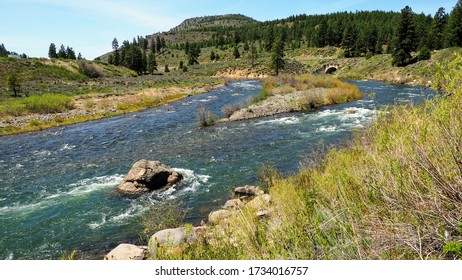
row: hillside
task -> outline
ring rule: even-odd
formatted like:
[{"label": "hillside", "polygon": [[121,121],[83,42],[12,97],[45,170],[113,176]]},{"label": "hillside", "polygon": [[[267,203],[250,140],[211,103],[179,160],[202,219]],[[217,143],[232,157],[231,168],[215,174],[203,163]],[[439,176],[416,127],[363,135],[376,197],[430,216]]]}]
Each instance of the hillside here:
[{"label": "hillside", "polygon": [[229,14],[227,15],[209,16],[192,18],[184,20],[181,24],[173,28],[169,31],[170,33],[177,32],[181,32],[197,30],[213,30],[217,28],[222,28],[226,27],[235,28],[243,26],[252,23],[258,22],[252,18],[243,15],[237,14]]}]

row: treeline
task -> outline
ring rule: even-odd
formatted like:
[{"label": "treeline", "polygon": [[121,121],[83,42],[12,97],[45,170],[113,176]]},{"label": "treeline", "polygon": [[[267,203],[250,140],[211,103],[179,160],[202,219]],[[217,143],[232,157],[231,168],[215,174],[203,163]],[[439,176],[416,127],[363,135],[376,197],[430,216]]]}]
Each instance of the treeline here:
[{"label": "treeline", "polygon": [[17,53],[12,51],[8,51],[4,45],[3,43],[1,44],[0,45],[0,57],[9,57],[7,56],[12,55],[23,58],[27,58],[27,55],[25,54],[20,55]]},{"label": "treeline", "polygon": [[[198,43],[203,47],[214,47],[221,48],[242,43],[252,44],[256,43],[262,50],[271,51],[276,38],[280,37],[284,42],[286,48],[296,49],[300,48],[333,46],[343,48],[345,57],[364,56],[370,54],[392,53],[394,47],[400,44],[399,28],[403,25],[402,13],[377,11],[362,11],[357,13],[345,12],[335,13],[324,15],[302,15],[292,16],[286,19],[249,24],[238,28],[217,26],[198,29],[203,32],[213,32],[212,38]],[[409,14],[409,25],[412,36],[405,38],[412,41],[412,51],[425,49],[436,50],[449,47],[462,46],[462,0],[459,0],[451,13],[447,13],[444,8],[439,8],[434,15],[416,14],[410,8],[405,12]],[[178,49],[183,49],[185,42],[172,46]]]},{"label": "treeline", "polygon": [[124,41],[120,47],[117,38],[114,38],[112,44],[113,52],[109,54],[108,63],[119,66],[124,66],[135,71],[139,74],[145,74],[143,73],[153,74],[157,69],[156,53],[161,53],[166,46],[165,40],[161,40],[160,38],[151,41],[146,38],[138,36],[139,37],[133,39],[132,43],[126,40]]},{"label": "treeline", "polygon": [[[401,13],[376,11],[366,12],[345,12],[322,15],[303,15],[293,16],[286,19],[251,24],[241,27],[237,30],[224,27],[211,27],[203,30],[216,32],[210,40],[202,42],[202,47],[222,47],[226,45],[244,43],[258,43],[267,51],[271,50],[276,37],[281,37],[287,46],[293,49],[304,47],[322,47],[329,46],[342,47],[347,57],[366,55],[367,51],[376,54],[391,52],[393,44],[399,44],[394,40],[398,39],[398,30],[400,26]],[[462,14],[462,1],[460,0],[449,15],[444,8],[440,8],[434,15],[416,14],[411,11],[409,24],[414,28],[412,40],[416,49],[426,48],[435,50],[455,46],[461,46]]]},{"label": "treeline", "polygon": [[66,47],[62,44],[59,49],[58,51],[54,43],[51,43],[49,47],[48,55],[50,59],[58,58],[59,59],[64,59],[83,60],[83,58],[80,52],[76,57],[76,54],[73,48],[68,46]]}]

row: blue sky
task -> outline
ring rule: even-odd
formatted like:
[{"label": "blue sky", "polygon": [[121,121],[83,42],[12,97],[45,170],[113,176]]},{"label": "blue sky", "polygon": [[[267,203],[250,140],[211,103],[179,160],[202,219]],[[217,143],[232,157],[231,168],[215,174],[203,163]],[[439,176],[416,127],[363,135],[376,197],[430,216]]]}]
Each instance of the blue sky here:
[{"label": "blue sky", "polygon": [[164,1],[134,0],[3,0],[0,11],[0,41],[9,50],[27,54],[34,57],[46,57],[50,43],[55,43],[58,47],[62,44],[68,45],[88,59],[92,59],[111,50],[111,40],[115,37],[121,42],[126,39],[130,40],[137,35],[147,35],[162,31],[166,31],[182,22],[186,18],[209,15],[236,13],[247,15],[261,21],[284,18],[292,15],[303,14],[322,14],[341,11],[372,10],[398,11],[408,4],[417,13],[434,14],[440,6],[450,12],[458,0],[412,0],[404,1],[390,0],[386,1],[368,0],[285,0],[170,0]]}]

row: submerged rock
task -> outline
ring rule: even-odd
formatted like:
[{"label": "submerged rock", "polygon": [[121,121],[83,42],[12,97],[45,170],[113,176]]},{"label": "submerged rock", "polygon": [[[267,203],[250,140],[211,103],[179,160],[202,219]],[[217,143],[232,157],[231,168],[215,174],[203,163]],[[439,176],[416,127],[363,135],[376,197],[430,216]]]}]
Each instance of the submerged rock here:
[{"label": "submerged rock", "polygon": [[182,175],[158,161],[149,161],[144,159],[135,163],[118,187],[118,190],[123,193],[131,195],[138,195],[147,192],[160,189],[167,187],[171,187],[183,179]]}]

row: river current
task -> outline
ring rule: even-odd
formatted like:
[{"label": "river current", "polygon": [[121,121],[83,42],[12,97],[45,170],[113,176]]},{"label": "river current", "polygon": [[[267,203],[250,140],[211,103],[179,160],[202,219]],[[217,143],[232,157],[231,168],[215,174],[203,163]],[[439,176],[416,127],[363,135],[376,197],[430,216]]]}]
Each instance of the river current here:
[{"label": "river current", "polygon": [[[355,129],[360,129],[372,122],[378,109],[393,104],[418,103],[436,93],[429,89],[390,84],[374,81],[350,81],[358,86],[364,94],[364,98],[358,101],[305,112],[286,114],[265,118],[239,122],[222,124],[203,129],[199,128],[196,116],[197,109],[204,107],[222,117],[221,108],[226,104],[244,103],[261,90],[260,81],[251,80],[234,82],[205,94],[193,96],[164,106],[126,115],[20,135],[0,137],[0,259],[55,259],[74,249],[95,256],[110,250],[122,242],[137,242],[140,226],[140,218],[151,203],[162,201],[180,201],[182,206],[188,209],[186,220],[197,223],[206,218],[208,213],[223,204],[230,196],[230,191],[237,186],[256,183],[256,173],[263,165],[272,164],[286,174],[296,171],[309,154],[322,143],[327,146],[338,145],[350,139]],[[158,160],[182,173],[185,179],[181,186],[162,192],[157,192],[135,199],[120,196],[113,191],[133,164],[140,159]]]}]

